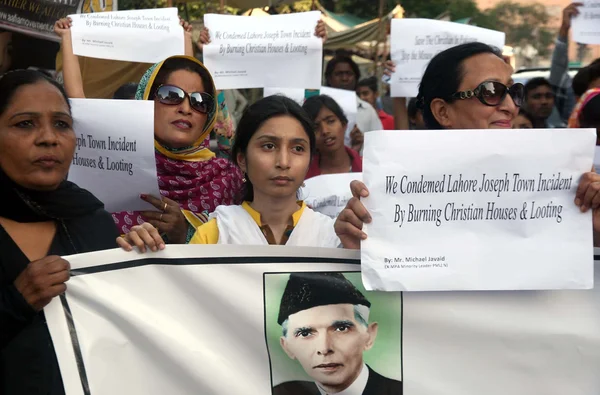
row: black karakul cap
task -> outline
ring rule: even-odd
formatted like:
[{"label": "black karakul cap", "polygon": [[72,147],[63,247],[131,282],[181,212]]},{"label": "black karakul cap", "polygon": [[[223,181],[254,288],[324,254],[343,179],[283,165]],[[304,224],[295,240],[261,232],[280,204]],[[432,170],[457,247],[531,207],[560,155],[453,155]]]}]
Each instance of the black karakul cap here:
[{"label": "black karakul cap", "polygon": [[278,320],[280,326],[291,315],[304,310],[319,306],[335,304],[342,304],[363,305],[370,308],[371,304],[364,296],[349,280],[344,277],[342,273],[335,273],[324,272],[320,273],[291,273],[281,300]]}]

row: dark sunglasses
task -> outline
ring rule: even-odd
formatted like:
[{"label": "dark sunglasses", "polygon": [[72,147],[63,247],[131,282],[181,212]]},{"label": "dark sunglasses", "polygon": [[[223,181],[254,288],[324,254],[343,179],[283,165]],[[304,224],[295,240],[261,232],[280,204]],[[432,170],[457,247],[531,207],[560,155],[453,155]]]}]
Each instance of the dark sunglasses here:
[{"label": "dark sunglasses", "polygon": [[475,97],[483,104],[489,106],[497,106],[501,104],[507,95],[510,95],[516,106],[521,107],[524,100],[525,90],[524,85],[520,83],[516,83],[509,88],[505,85],[496,81],[485,81],[473,90],[456,92],[451,97],[451,99],[465,100]]},{"label": "dark sunglasses", "polygon": [[179,105],[188,97],[190,102],[190,106],[196,111],[203,114],[208,114],[214,111],[215,103],[213,96],[204,92],[193,92],[189,94],[179,87],[170,85],[160,85],[156,92],[155,99],[161,103],[167,105]]}]

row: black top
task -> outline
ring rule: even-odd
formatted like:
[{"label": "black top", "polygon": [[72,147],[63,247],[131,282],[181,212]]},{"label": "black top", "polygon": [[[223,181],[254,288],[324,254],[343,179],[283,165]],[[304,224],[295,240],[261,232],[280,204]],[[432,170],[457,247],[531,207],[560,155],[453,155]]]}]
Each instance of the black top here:
[{"label": "black top", "polygon": [[[45,320],[43,312],[37,313],[31,308],[12,284],[29,263],[28,259],[0,225],[0,395],[64,395],[64,390],[60,373],[51,338]],[[94,212],[77,218],[66,219],[57,221],[57,231],[47,255],[55,255],[62,256],[115,248],[118,231],[110,214],[101,208]]]},{"label": "black top", "polygon": [[[365,388],[362,395],[402,395],[403,390],[402,386],[402,382],[384,377],[368,367],[369,373],[369,377]],[[292,381],[281,383],[273,388],[273,395],[321,395],[321,393],[314,382],[304,381]]]}]

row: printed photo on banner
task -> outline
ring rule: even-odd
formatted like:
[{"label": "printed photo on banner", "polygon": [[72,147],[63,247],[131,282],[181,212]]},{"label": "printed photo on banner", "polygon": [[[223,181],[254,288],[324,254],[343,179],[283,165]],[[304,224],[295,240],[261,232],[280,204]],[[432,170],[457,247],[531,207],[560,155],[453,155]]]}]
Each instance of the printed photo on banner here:
[{"label": "printed photo on banner", "polygon": [[204,22],[210,33],[211,43],[204,46],[204,62],[214,78],[217,89],[237,89],[274,87],[285,88],[318,89],[321,84],[323,41],[315,35],[315,29],[321,16],[319,11],[267,16],[263,18],[256,17],[208,14],[204,15]]},{"label": "printed photo on banner", "polygon": [[73,51],[75,55],[96,58],[145,63],[154,63],[172,56],[184,54],[184,34],[179,18],[177,8],[159,8],[157,9],[137,10],[68,15],[72,20],[72,33]]},{"label": "printed photo on banner", "polygon": [[400,293],[381,293],[364,291],[359,272],[295,272],[291,273],[264,273],[264,279],[266,335],[270,361],[273,395],[306,395],[344,392],[367,395],[402,394],[402,297]]},{"label": "printed photo on banner", "polygon": [[500,50],[505,46],[505,33],[453,22],[425,19],[409,18],[407,19],[391,19],[391,59],[396,65],[397,70],[392,76],[390,81],[392,97],[416,97],[418,93],[418,87],[427,65],[432,58],[440,52],[452,47],[470,42],[481,42],[496,47]]},{"label": "printed photo on banner", "polygon": [[591,212],[583,213],[574,203],[580,177],[592,168],[596,133],[594,129],[484,130],[378,131],[365,135],[363,178],[370,195],[362,200],[373,221],[362,228],[369,237],[361,243],[363,281],[367,289],[395,291],[578,289],[589,289],[593,284],[593,240]]}]

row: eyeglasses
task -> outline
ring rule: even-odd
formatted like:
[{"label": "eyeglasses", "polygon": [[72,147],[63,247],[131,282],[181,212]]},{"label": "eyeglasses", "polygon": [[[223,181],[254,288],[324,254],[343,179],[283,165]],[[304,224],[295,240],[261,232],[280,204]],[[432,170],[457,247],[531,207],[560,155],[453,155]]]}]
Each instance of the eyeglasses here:
[{"label": "eyeglasses", "polygon": [[188,97],[190,102],[190,106],[196,111],[203,114],[208,114],[214,111],[215,107],[215,102],[213,96],[204,92],[193,92],[189,94],[179,87],[170,85],[162,85],[157,89],[155,99],[161,103],[167,105],[179,105]]},{"label": "eyeglasses", "polygon": [[521,107],[523,103],[525,90],[523,84],[519,83],[516,83],[509,88],[505,85],[496,81],[485,81],[473,90],[457,92],[451,95],[451,99],[456,99],[463,100],[475,97],[483,104],[489,106],[497,106],[501,104],[505,98],[507,94],[510,95],[516,106]]}]

